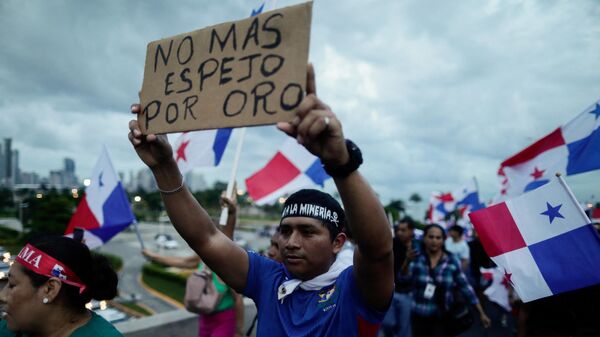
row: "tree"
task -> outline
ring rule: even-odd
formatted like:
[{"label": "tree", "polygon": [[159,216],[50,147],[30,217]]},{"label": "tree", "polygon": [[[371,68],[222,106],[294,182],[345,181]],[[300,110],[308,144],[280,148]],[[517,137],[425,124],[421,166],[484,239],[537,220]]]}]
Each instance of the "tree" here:
[{"label": "tree", "polygon": [[413,193],[409,198],[409,202],[410,201],[414,203],[420,203],[422,201],[422,197],[417,193]]},{"label": "tree", "polygon": [[399,220],[402,216],[406,209],[404,200],[398,199],[392,199],[384,208],[386,212],[386,214],[392,214],[392,220],[395,221]]},{"label": "tree", "polygon": [[32,235],[41,234],[52,234],[61,235],[63,234],[74,211],[78,199],[74,199],[69,193],[62,193],[52,188],[47,194],[43,194],[42,198],[29,198],[24,201],[28,203],[29,213],[28,221],[24,225],[25,228],[29,228]]},{"label": "tree", "polygon": [[10,189],[6,188],[1,188],[0,191],[0,209],[5,209],[14,207],[13,196],[13,195]]}]

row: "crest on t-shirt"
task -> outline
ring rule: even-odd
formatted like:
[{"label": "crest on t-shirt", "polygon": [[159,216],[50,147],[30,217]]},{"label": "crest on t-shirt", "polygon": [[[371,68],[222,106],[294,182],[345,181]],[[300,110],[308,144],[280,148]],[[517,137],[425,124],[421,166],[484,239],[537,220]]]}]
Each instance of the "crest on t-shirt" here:
[{"label": "crest on t-shirt", "polygon": [[317,302],[322,303],[328,301],[335,291],[335,284],[333,287],[327,290],[324,290],[319,293],[319,301]]},{"label": "crest on t-shirt", "polygon": [[336,307],[336,301],[339,296],[339,292],[336,292],[336,288],[335,283],[333,286],[327,289],[323,289],[318,295],[319,299],[318,302],[318,306],[324,311],[328,311]]}]

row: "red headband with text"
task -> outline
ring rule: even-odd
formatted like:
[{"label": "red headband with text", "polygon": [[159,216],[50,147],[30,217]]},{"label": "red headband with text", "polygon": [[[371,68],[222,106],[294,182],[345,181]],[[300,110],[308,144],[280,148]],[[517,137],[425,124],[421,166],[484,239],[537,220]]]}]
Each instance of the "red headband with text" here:
[{"label": "red headband with text", "polygon": [[80,280],[74,272],[70,270],[67,266],[28,243],[18,254],[15,260],[28,269],[37,274],[49,277],[54,277],[58,278],[65,283],[79,288],[79,294],[83,293],[87,286]]}]

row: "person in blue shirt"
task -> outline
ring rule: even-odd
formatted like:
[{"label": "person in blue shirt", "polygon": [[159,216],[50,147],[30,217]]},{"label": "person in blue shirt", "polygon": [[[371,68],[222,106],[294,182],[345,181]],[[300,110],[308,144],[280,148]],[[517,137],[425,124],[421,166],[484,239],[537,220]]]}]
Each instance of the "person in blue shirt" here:
[{"label": "person in blue shirt", "polygon": [[[166,136],[151,134],[143,136],[136,119],[129,122],[129,138],[141,159],[152,170],[169,216],[176,229],[203,261],[229,285],[253,299],[257,305],[259,315],[257,336],[376,336],[382,319],[390,304],[394,288],[392,239],[386,214],[374,191],[357,169],[363,160],[356,145],[344,138],[341,122],[327,105],[316,96],[316,88],[313,67],[309,64],[305,96],[295,111],[293,120],[277,124],[279,129],[294,138],[310,152],[320,158],[326,171],[332,176],[344,206],[345,210],[329,195],[313,190],[303,190],[289,197],[285,205],[279,229],[280,233],[279,242],[283,260],[281,264],[252,252],[247,252],[230,240],[215,227],[207,213],[185,187]],[[346,241],[343,229],[348,224],[356,241],[353,266],[347,266],[336,261],[336,256]],[[140,105],[132,105],[132,113],[141,113]]]}]

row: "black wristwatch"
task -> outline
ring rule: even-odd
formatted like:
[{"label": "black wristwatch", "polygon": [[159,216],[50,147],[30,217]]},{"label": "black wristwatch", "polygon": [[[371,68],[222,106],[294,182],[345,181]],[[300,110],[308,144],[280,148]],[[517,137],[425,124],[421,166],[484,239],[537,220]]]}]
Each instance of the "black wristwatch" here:
[{"label": "black wristwatch", "polygon": [[333,177],[343,178],[348,176],[351,173],[358,169],[363,162],[362,154],[360,150],[356,144],[347,138],[345,141],[349,156],[348,162],[342,165],[322,165],[327,174]]}]

